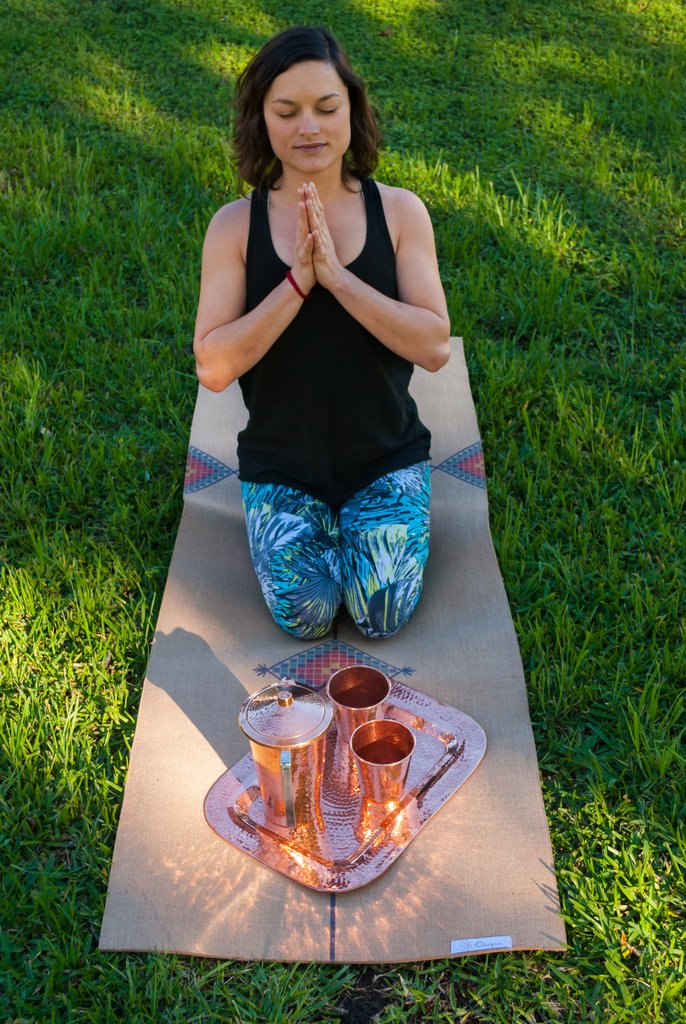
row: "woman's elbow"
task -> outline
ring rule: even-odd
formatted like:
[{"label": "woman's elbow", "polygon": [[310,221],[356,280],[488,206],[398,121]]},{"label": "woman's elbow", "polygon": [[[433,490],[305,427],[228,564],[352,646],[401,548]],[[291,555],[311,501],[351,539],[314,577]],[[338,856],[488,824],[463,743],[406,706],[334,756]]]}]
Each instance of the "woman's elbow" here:
[{"label": "woman's elbow", "polygon": [[205,388],[213,392],[218,393],[224,390],[233,382],[234,378],[202,366],[196,362],[196,372],[199,383]]},{"label": "woman's elbow", "polygon": [[422,368],[432,373],[436,372],[446,365],[449,360],[451,352],[451,341],[449,335],[447,338],[437,341],[427,353],[425,357],[420,364]]},{"label": "woman's elbow", "polygon": [[206,389],[215,392],[219,392],[223,389],[213,375],[204,370],[196,363],[196,373],[199,384],[203,386]]},{"label": "woman's elbow", "polygon": [[209,358],[201,339],[196,338],[193,345],[196,364],[196,373],[199,383],[205,388],[214,392],[221,392],[235,379],[226,368],[218,365],[216,359]]},{"label": "woman's elbow", "polygon": [[199,382],[204,388],[217,393],[223,391],[232,382],[234,378],[221,369],[206,362],[198,353],[196,348],[196,374]]}]

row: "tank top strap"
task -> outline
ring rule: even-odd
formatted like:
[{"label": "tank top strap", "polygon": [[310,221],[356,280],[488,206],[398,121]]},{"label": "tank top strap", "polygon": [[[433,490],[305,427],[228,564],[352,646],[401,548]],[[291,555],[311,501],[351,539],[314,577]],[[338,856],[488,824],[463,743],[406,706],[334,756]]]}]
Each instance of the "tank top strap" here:
[{"label": "tank top strap", "polygon": [[394,263],[395,255],[392,241],[388,227],[379,188],[372,178],[361,179],[362,192],[366,207],[368,222],[367,236],[372,245],[382,247]]},{"label": "tank top strap", "polygon": [[253,308],[263,299],[265,285],[270,279],[270,264],[277,259],[273,246],[268,222],[268,194],[260,195],[256,189],[249,196],[250,208],[249,230],[246,253],[246,279],[247,291],[246,298],[248,311]]}]

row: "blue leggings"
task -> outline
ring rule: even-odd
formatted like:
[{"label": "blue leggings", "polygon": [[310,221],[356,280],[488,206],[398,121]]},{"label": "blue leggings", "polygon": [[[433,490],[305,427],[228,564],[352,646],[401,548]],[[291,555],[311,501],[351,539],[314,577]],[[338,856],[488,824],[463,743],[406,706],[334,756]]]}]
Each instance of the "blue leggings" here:
[{"label": "blue leggings", "polygon": [[383,476],[359,492],[337,509],[299,490],[281,485],[242,482],[242,494],[252,561],[266,601],[277,624],[291,634],[312,640],[326,635],[343,601],[358,629],[369,638],[392,636],[410,617],[420,597],[429,541],[430,471],[427,461]]}]

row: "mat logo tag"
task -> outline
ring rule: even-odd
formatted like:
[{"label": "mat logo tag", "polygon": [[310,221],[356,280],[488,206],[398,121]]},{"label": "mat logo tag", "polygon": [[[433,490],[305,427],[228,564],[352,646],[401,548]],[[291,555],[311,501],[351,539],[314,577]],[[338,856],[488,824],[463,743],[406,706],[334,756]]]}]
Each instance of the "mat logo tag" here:
[{"label": "mat logo tag", "polygon": [[487,937],[460,939],[452,940],[451,945],[451,954],[455,954],[475,952],[483,952],[501,949],[512,949],[512,940],[511,936],[488,936]]}]

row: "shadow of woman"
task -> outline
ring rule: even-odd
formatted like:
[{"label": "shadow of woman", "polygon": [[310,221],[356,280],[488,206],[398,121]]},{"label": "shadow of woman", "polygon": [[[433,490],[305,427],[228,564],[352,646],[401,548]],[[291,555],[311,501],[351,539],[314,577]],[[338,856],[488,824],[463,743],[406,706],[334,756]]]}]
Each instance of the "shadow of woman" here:
[{"label": "shadow of woman", "polygon": [[185,715],[228,768],[249,750],[238,727],[238,712],[248,693],[236,676],[216,656],[209,645],[197,635],[181,628],[176,628],[170,634],[158,633],[152,645],[147,676],[148,681],[165,692]]}]

